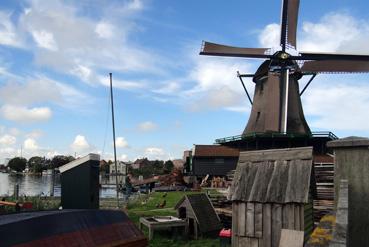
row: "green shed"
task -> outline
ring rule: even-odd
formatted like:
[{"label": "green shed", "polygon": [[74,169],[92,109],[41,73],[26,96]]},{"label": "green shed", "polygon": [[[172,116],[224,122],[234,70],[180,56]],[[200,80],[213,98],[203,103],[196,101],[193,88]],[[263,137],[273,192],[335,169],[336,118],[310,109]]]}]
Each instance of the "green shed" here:
[{"label": "green shed", "polygon": [[99,168],[100,156],[97,154],[90,154],[86,156],[73,161],[59,168],[61,175],[61,204],[63,209],[99,209]]}]

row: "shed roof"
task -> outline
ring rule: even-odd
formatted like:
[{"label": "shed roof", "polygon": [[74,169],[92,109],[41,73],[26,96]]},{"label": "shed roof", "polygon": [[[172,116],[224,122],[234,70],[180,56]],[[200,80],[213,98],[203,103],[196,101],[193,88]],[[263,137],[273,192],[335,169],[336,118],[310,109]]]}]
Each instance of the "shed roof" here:
[{"label": "shed roof", "polygon": [[236,201],[270,203],[308,203],[309,192],[312,178],[312,147],[305,147],[303,148],[283,149],[256,151],[241,152],[238,164],[231,189],[231,200]]},{"label": "shed roof", "polygon": [[337,140],[331,141],[330,140],[327,144],[327,147],[334,148],[341,148],[358,146],[362,146],[366,147],[369,146],[369,139],[365,137],[361,137],[351,136],[350,137],[342,138]]},{"label": "shed roof", "polygon": [[212,156],[223,157],[238,157],[240,153],[238,149],[231,148],[226,146],[218,145],[194,145],[194,147],[192,155],[194,156],[201,157],[199,156],[206,157]]},{"label": "shed roof", "polygon": [[199,225],[200,231],[204,233],[218,230],[222,228],[222,225],[218,216],[215,211],[211,202],[209,198],[206,194],[202,193],[200,194],[194,194],[186,195],[176,204],[175,209],[179,208],[186,199],[188,201],[193,211],[197,221]]},{"label": "shed roof", "polygon": [[60,172],[62,173],[80,165],[86,162],[91,160],[100,161],[100,155],[91,153],[81,158],[75,160],[64,165],[60,167],[59,168]]}]

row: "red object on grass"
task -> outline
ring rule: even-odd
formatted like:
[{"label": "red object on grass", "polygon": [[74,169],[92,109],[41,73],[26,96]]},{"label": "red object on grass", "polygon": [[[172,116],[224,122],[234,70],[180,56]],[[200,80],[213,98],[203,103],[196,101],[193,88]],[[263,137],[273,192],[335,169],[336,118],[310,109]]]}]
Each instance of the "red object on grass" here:
[{"label": "red object on grass", "polygon": [[25,209],[32,209],[33,207],[33,203],[31,202],[26,202],[22,203],[22,206],[21,207]]},{"label": "red object on grass", "polygon": [[220,237],[226,237],[230,238],[232,235],[231,229],[228,229],[224,228],[220,231],[219,236]]}]

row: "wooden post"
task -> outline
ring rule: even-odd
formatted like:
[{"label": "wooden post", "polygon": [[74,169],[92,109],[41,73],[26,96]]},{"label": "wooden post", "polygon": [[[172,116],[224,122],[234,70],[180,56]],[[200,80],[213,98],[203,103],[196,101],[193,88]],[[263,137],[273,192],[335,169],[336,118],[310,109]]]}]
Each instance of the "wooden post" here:
[{"label": "wooden post", "polygon": [[154,231],[153,230],[149,225],[148,229],[149,227],[149,240],[152,240],[153,239]]},{"label": "wooden post", "polygon": [[50,186],[49,191],[50,198],[51,197],[55,196],[54,195],[54,185],[55,171],[56,170],[52,169],[51,178]]},{"label": "wooden post", "polygon": [[198,237],[198,225],[195,219],[194,219],[193,223],[194,221],[194,235],[196,236],[194,236],[197,241]]},{"label": "wooden post", "polygon": [[13,196],[17,201],[19,197],[19,184],[14,184],[14,191]]}]

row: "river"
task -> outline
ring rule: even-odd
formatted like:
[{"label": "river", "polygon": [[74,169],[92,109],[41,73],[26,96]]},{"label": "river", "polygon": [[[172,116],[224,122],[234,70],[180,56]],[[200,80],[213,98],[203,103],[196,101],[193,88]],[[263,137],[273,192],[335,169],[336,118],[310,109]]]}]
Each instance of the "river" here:
[{"label": "river", "polygon": [[[13,195],[14,187],[15,184],[19,184],[19,195],[33,196],[42,195],[46,196],[50,195],[50,184],[52,180],[52,175],[37,175],[27,174],[19,175],[4,173],[0,173],[0,196]],[[100,190],[100,197],[104,198],[115,197],[116,195],[116,191],[114,186],[104,186]],[[55,177],[54,186],[54,196],[60,196],[61,190],[60,180],[60,176],[58,173]],[[102,178],[103,184],[108,183],[115,183],[115,177],[110,177],[108,178]],[[120,196],[124,196],[121,193]]]}]

